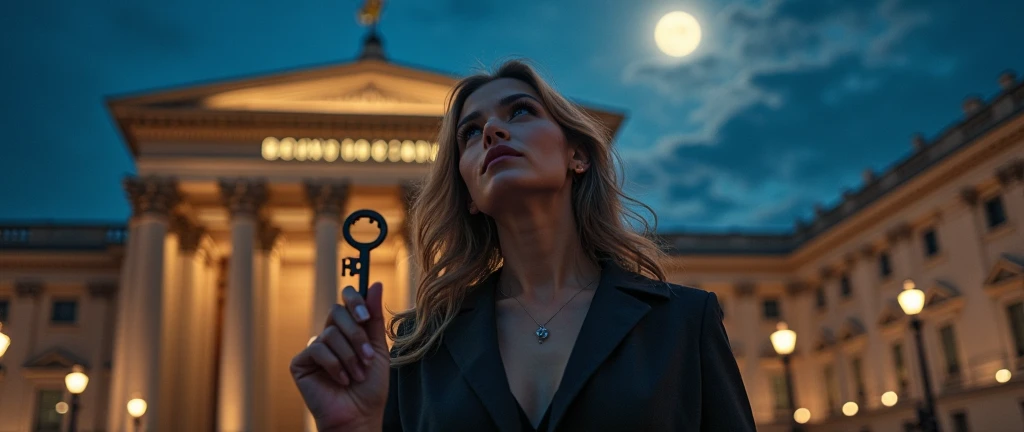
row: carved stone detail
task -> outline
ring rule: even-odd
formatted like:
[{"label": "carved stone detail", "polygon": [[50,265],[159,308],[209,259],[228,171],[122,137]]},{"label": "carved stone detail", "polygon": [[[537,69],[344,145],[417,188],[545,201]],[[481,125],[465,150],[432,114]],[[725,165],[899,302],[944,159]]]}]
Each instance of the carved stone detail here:
[{"label": "carved stone detail", "polygon": [[15,290],[18,297],[31,297],[38,298],[41,294],[43,290],[43,286],[42,282],[36,281],[17,281],[15,284]]},{"label": "carved stone detail", "polygon": [[182,217],[183,218],[175,218],[177,221],[176,231],[179,237],[179,248],[181,252],[189,253],[193,253],[197,251],[206,232],[204,228]]},{"label": "carved stone detail", "polygon": [[220,179],[219,184],[222,198],[232,217],[240,215],[252,216],[256,216],[267,200],[267,189],[266,184],[263,180],[240,179]]},{"label": "carved stone detail", "polygon": [[818,271],[821,281],[826,281],[832,279],[837,273],[836,269],[830,266],[822,266]]},{"label": "carved stone detail", "polygon": [[308,200],[316,216],[328,216],[338,218],[343,210],[349,193],[349,186],[347,183],[335,182],[306,182],[305,187]]},{"label": "carved stone detail", "polygon": [[887,239],[890,243],[894,244],[898,243],[903,240],[911,238],[913,230],[909,224],[904,223],[896,226],[889,230],[886,234]]},{"label": "carved stone detail", "polygon": [[878,251],[875,249],[874,245],[866,244],[861,247],[860,252],[861,257],[867,259],[871,259],[876,256]]},{"label": "carved stone detail", "polygon": [[755,295],[754,294],[756,290],[756,285],[754,282],[746,281],[742,281],[736,283],[734,287],[737,297],[743,297]]},{"label": "carved stone detail", "polygon": [[791,296],[795,296],[800,294],[808,290],[809,286],[806,282],[802,281],[791,281],[786,286],[786,290],[787,294]]},{"label": "carved stone detail", "polygon": [[282,231],[277,227],[264,220],[259,225],[257,233],[257,246],[260,251],[267,252],[273,250]]},{"label": "carved stone detail", "polygon": [[1007,164],[1004,165],[997,170],[996,176],[1000,184],[1005,187],[1009,185],[1013,182],[1024,182],[1024,159],[1017,159]]},{"label": "carved stone detail", "polygon": [[976,187],[971,186],[965,186],[959,191],[959,195],[962,202],[968,206],[972,207],[976,206],[979,200],[979,194]]},{"label": "carved stone detail", "polygon": [[167,216],[171,211],[181,200],[181,195],[177,188],[177,183],[175,179],[155,176],[142,177],[128,177],[123,182],[123,186],[128,196],[132,209],[133,216],[139,216],[145,214],[151,214]]},{"label": "carved stone detail", "polygon": [[104,298],[109,299],[114,297],[118,289],[117,283],[113,282],[96,282],[88,284],[87,288],[91,296],[99,298]]}]

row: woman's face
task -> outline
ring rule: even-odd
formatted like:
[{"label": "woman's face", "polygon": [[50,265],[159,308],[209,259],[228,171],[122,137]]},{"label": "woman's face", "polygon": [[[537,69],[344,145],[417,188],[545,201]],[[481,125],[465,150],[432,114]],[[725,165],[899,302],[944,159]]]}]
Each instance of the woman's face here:
[{"label": "woman's face", "polygon": [[466,100],[458,117],[457,140],[460,155],[459,170],[472,198],[471,210],[493,215],[501,211],[504,204],[515,204],[517,198],[527,194],[552,193],[570,187],[569,168],[575,168],[574,157],[579,157],[569,145],[561,128],[549,115],[536,92],[528,84],[515,79],[501,78],[484,85],[472,93]]}]

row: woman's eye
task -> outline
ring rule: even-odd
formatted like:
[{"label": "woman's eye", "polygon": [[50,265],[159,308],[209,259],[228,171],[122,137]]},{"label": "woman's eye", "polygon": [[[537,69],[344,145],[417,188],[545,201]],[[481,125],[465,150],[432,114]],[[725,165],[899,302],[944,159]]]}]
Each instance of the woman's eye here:
[{"label": "woman's eye", "polygon": [[531,110],[525,107],[520,107],[513,110],[511,117],[514,118],[518,117],[519,115],[526,114],[531,114]]},{"label": "woman's eye", "polygon": [[474,136],[482,130],[476,126],[468,126],[463,128],[458,137],[461,142],[465,143]]}]

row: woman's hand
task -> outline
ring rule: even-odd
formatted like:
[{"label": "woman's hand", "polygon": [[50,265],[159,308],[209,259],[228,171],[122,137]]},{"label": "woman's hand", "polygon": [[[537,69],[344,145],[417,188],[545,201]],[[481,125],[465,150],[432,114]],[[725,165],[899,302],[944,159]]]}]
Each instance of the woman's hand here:
[{"label": "woman's hand", "polygon": [[333,305],[323,330],[311,344],[293,358],[290,368],[293,378],[320,431],[339,430],[380,430],[389,387],[390,356],[387,347],[382,309],[382,285],[378,282],[370,287],[365,301],[351,286],[345,288],[342,294],[345,306]]}]

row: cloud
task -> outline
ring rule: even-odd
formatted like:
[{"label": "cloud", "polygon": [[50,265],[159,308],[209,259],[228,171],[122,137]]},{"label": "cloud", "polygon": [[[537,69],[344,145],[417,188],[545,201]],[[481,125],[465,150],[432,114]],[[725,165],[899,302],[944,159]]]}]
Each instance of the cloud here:
[{"label": "cloud", "polygon": [[[923,12],[903,10],[900,0],[770,0],[760,3],[733,2],[709,20],[706,46],[692,58],[677,62],[667,62],[661,59],[643,59],[626,66],[622,80],[628,85],[646,86],[655,89],[674,105],[694,104],[695,108],[679,124],[672,136],[679,145],[715,144],[719,129],[730,119],[749,107],[760,105],[779,110],[785,103],[784,95],[756,83],[757,76],[828,67],[840,59],[851,56],[872,67],[883,67],[906,62],[893,49],[894,45],[913,28],[927,22],[928,16]],[[666,151],[673,143],[663,140],[658,147]]]}]

